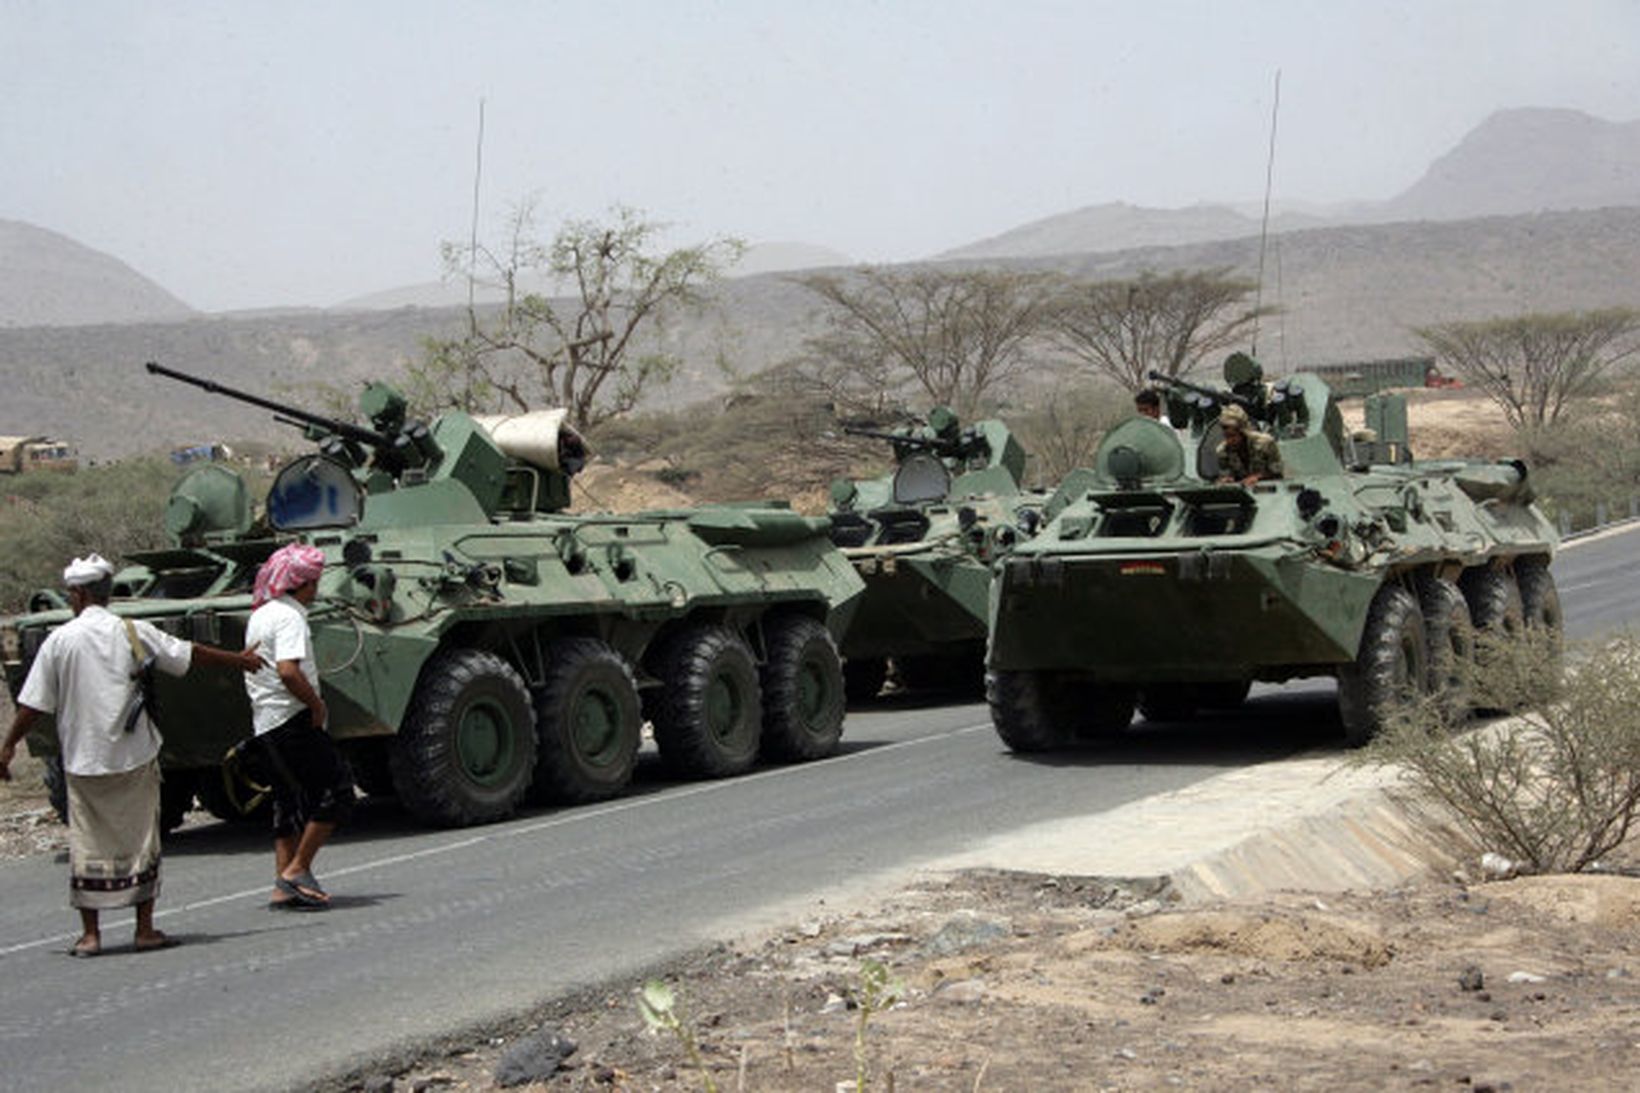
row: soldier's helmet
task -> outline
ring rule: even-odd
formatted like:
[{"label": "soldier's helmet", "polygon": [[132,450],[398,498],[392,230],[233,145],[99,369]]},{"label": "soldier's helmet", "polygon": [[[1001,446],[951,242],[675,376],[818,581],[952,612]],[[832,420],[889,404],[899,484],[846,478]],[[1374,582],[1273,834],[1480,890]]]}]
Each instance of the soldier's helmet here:
[{"label": "soldier's helmet", "polygon": [[1250,418],[1246,411],[1238,405],[1230,404],[1222,409],[1219,416],[1220,427],[1232,427],[1244,432],[1248,431],[1250,427]]}]

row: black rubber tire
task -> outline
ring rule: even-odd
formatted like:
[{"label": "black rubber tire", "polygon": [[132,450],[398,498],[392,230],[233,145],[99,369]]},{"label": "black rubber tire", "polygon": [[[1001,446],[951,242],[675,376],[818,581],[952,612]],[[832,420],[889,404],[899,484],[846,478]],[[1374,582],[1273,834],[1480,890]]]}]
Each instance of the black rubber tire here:
[{"label": "black rubber tire", "polygon": [[642,707],[634,676],[625,659],[604,641],[595,638],[572,637],[555,640],[548,646],[546,682],[534,692],[538,754],[531,797],[536,800],[575,804],[609,799],[621,793],[632,780],[641,739]]},{"label": "black rubber tire", "polygon": [[1072,724],[1075,737],[1080,741],[1106,740],[1119,734],[1130,726],[1136,710],[1138,693],[1133,686],[1103,684],[1082,679],[1073,683],[1071,690],[1073,701]]},{"label": "black rubber tire", "polygon": [[880,693],[886,680],[888,668],[886,658],[851,658],[843,666],[846,699],[851,706],[875,700]]},{"label": "black rubber tire", "polygon": [[[1483,565],[1465,570],[1460,579],[1459,586],[1469,607],[1477,640],[1476,659],[1483,671],[1486,658],[1486,643],[1487,639],[1504,640],[1519,635],[1524,631],[1525,619],[1519,588],[1512,573]],[[1484,715],[1504,714],[1511,702],[1489,703],[1486,695],[1471,695],[1475,711]]]},{"label": "black rubber tire", "polygon": [[995,729],[1005,745],[1015,753],[1036,753],[1066,747],[1075,737],[1076,704],[1073,689],[1062,673],[1027,670],[991,670],[986,677],[987,697]]},{"label": "black rubber tire", "polygon": [[1564,637],[1564,619],[1556,585],[1546,562],[1533,558],[1518,562],[1515,570],[1516,582],[1521,599],[1523,619],[1528,632],[1545,635],[1549,639],[1551,659],[1548,669],[1554,678],[1545,681],[1541,693],[1534,689],[1533,700],[1541,701],[1555,694],[1563,675]]},{"label": "black rubber tire", "polygon": [[1428,647],[1428,692],[1439,697],[1443,716],[1451,725],[1466,721],[1471,711],[1469,688],[1475,650],[1475,632],[1467,601],[1457,585],[1443,578],[1430,577],[1420,582],[1419,591]]},{"label": "black rubber tire", "polygon": [[1252,687],[1252,680],[1240,680],[1198,684],[1195,688],[1198,703],[1201,708],[1212,710],[1235,710],[1244,705]]},{"label": "black rubber tire", "polygon": [[661,649],[651,670],[663,682],[659,693],[653,696],[649,708],[657,746],[664,761],[674,772],[687,777],[716,778],[743,773],[757,761],[763,719],[758,670],[751,649],[739,634],[721,625],[701,625],[680,633]]},{"label": "black rubber tire", "polygon": [[1427,659],[1428,648],[1420,603],[1407,589],[1393,584],[1382,587],[1371,604],[1355,661],[1340,669],[1338,677],[1338,703],[1347,747],[1362,747],[1380,732],[1390,719],[1426,692],[1428,676]]},{"label": "black rubber tire", "polygon": [[1507,572],[1484,565],[1465,570],[1460,579],[1459,586],[1468,605],[1473,625],[1477,633],[1501,632],[1507,635],[1518,634],[1524,626],[1524,614],[1519,590],[1513,577]]},{"label": "black rubber tire", "polygon": [[41,773],[50,806],[56,813],[60,822],[67,824],[69,815],[66,777],[60,755],[55,755],[43,760]]},{"label": "black rubber tire", "polygon": [[834,639],[824,625],[807,616],[789,616],[771,622],[765,627],[766,661],[761,670],[763,709],[761,752],[769,759],[779,761],[809,761],[835,754],[842,738],[847,703],[843,667]]},{"label": "black rubber tire", "polygon": [[1189,684],[1173,683],[1140,691],[1137,705],[1139,713],[1149,722],[1183,722],[1194,718],[1200,705],[1197,689]]},{"label": "black rubber tire", "polygon": [[424,823],[453,827],[498,821],[512,814],[526,795],[536,764],[536,736],[529,692],[518,672],[502,658],[490,652],[465,648],[439,650],[422,668],[420,679],[390,754],[390,767],[397,794],[404,807]]}]

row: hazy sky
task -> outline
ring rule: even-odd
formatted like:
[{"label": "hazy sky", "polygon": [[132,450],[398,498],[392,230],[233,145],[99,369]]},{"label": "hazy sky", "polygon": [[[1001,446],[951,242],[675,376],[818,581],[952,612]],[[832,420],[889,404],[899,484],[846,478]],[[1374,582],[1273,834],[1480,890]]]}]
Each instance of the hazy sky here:
[{"label": "hazy sky", "polygon": [[678,226],[682,239],[716,235],[822,244],[862,261],[920,258],[1053,213],[1114,200],[1169,208],[1205,200],[1257,200],[1262,194],[1274,71],[1283,72],[1274,196],[1319,201],[1392,197],[1496,108],[1570,106],[1616,122],[1640,118],[1640,0],[1240,1],[855,0],[674,2],[131,2],[0,0],[0,216],[52,229],[119,258],[200,309],[319,304],[440,277],[439,242],[469,234],[479,99],[487,102],[480,221],[493,234],[508,206],[537,193],[548,224],[627,203]]}]

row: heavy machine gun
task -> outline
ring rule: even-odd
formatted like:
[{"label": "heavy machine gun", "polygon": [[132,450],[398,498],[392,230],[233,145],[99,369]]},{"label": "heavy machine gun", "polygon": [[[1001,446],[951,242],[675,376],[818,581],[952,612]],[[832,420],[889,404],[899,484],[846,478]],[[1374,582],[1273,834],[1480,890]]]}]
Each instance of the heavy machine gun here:
[{"label": "heavy machine gun", "polygon": [[272,411],[277,421],[302,428],[309,439],[317,441],[323,454],[353,468],[368,462],[396,477],[404,470],[437,465],[443,454],[424,422],[406,422],[407,405],[402,395],[386,384],[370,383],[361,399],[361,407],[377,428],[371,429],[314,413],[151,362],[145,364],[147,372],[183,382],[207,391]]}]

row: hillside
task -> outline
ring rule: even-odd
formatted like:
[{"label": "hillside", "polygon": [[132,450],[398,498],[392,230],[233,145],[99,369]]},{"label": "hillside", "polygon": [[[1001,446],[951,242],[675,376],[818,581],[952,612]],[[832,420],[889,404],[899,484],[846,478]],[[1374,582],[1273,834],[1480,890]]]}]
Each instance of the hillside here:
[{"label": "hillside", "polygon": [[[1445,222],[1368,225],[1289,232],[1272,241],[1264,299],[1282,306],[1284,313],[1266,324],[1257,349],[1274,371],[1285,371],[1312,364],[1406,354],[1418,346],[1408,327],[1439,320],[1486,317],[1523,311],[1640,305],[1640,207]],[[151,359],[258,391],[301,390],[320,382],[355,388],[366,379],[394,375],[420,354],[423,337],[457,333],[464,317],[459,309],[404,309],[380,312],[325,312],[141,324],[0,329],[0,373],[8,377],[8,398],[0,408],[0,433],[50,430],[76,442],[89,457],[104,458],[181,443],[248,438],[291,442],[294,436],[263,413],[145,376],[139,365]],[[676,384],[652,393],[649,406],[681,405],[727,389],[734,373],[748,375],[796,353],[815,323],[815,299],[785,274],[733,279],[720,287],[721,309],[667,330],[663,343],[687,362]],[[1257,268],[1257,236],[1200,244],[1054,257],[1008,264],[1099,278],[1130,275],[1146,268],[1164,270],[1228,266],[1252,277]]]},{"label": "hillside", "polygon": [[[1330,208],[1278,201],[1269,227],[1272,233],[1357,224],[1454,219],[1640,205],[1640,120],[1615,124],[1575,110],[1524,108],[1496,112],[1467,134],[1452,150],[1437,159],[1414,185],[1388,200]],[[1184,245],[1258,235],[1260,211],[1205,203],[1178,209],[1147,208],[1118,202],[1090,206],[1024,224],[995,236],[943,252],[936,259],[1026,258],[1147,247]]]},{"label": "hillside", "polygon": [[0,219],[0,327],[94,323],[124,323],[182,319],[194,314],[193,309],[119,260],[52,231],[17,221]]}]

